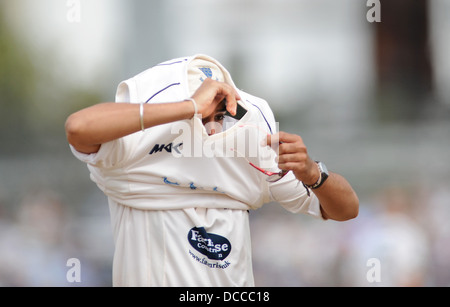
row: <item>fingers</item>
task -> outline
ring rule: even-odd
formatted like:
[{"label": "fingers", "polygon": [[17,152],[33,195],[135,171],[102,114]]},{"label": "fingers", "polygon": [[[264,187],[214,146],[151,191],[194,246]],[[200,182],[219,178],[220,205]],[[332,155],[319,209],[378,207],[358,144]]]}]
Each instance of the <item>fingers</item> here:
[{"label": "fingers", "polygon": [[293,146],[290,144],[285,143],[280,145],[279,150],[279,154],[277,158],[278,165],[280,169],[301,171],[305,169],[309,164],[309,157],[305,146]]},{"label": "fingers", "polygon": [[267,135],[267,143],[266,145],[270,146],[275,149],[279,147],[284,151],[279,153],[294,153],[299,152],[306,151],[306,147],[301,137],[297,135],[284,132],[280,132],[273,135]]},{"label": "fingers", "polygon": [[219,83],[218,81],[218,89],[217,96],[215,97],[219,97],[219,100],[222,101],[224,97],[226,100],[226,109],[232,116],[236,115],[237,109],[237,101],[241,99],[239,95],[236,90],[229,85],[225,83]]},{"label": "fingers", "polygon": [[267,146],[269,146],[276,150],[278,154],[277,158],[278,168],[285,170],[291,170],[295,173],[301,176],[308,171],[311,163],[308,153],[307,149],[301,137],[297,135],[284,132],[281,132],[274,135],[268,135],[267,140]]},{"label": "fingers", "polygon": [[237,100],[240,100],[240,97],[236,90],[231,86],[225,83],[216,81],[209,78],[207,78],[197,90],[192,97],[196,100],[199,108],[199,112],[205,117],[209,116],[215,109],[218,104],[225,98],[227,102],[226,109],[230,114],[235,115],[237,108]]},{"label": "fingers", "polygon": [[232,92],[227,95],[226,98],[227,102],[226,107],[227,111],[232,115],[235,116],[237,112],[237,101],[241,99],[239,95],[235,90],[230,87],[232,90]]}]

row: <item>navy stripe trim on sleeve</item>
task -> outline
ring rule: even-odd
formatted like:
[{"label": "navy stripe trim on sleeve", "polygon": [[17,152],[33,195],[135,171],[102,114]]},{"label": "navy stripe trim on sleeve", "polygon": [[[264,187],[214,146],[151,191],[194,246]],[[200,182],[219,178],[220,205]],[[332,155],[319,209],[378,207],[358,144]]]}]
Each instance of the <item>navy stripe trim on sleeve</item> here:
[{"label": "navy stripe trim on sleeve", "polygon": [[147,103],[151,100],[156,96],[162,92],[173,86],[176,86],[181,84],[179,83],[174,83],[172,84],[171,84],[157,92],[149,98],[146,102]]},{"label": "navy stripe trim on sleeve", "polygon": [[189,59],[183,59],[185,60],[181,60],[173,62],[165,63],[161,63],[155,66],[168,66],[170,65],[182,63],[188,60]]}]

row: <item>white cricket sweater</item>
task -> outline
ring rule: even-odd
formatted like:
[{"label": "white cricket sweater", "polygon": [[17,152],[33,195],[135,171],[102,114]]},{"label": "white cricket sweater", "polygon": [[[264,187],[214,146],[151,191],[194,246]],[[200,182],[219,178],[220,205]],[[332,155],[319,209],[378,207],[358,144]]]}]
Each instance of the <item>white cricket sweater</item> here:
[{"label": "white cricket sweater", "polygon": [[[277,133],[277,127],[273,114],[266,101],[239,90],[242,99],[241,104],[247,112],[238,122],[232,120],[224,132],[208,136],[200,118],[175,122],[150,128],[102,145],[98,153],[87,155],[78,152],[72,147],[72,151],[77,158],[87,163],[92,179],[108,198],[110,208],[116,246],[114,261],[114,286],[254,286],[251,264],[251,248],[247,210],[254,210],[271,201],[276,201],[291,212],[308,214],[321,218],[319,201],[313,192],[309,198],[302,184],[290,173],[278,182],[270,184],[265,180],[267,176],[250,166],[248,161],[269,170],[277,170],[274,151],[267,147],[261,147],[260,143],[267,133]],[[223,73],[224,81],[236,88],[227,70],[213,58],[203,55],[196,55],[191,57],[179,58],[159,64],[119,84],[115,102],[154,103],[181,101],[190,97],[188,72],[192,61],[198,59],[214,63]],[[205,77],[209,77],[210,70],[204,69]]]}]

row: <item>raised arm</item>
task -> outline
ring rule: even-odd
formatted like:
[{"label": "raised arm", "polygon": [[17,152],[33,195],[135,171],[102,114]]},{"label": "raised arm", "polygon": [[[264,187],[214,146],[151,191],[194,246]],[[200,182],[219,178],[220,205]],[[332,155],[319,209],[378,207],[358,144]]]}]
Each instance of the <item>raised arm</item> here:
[{"label": "raised arm", "polygon": [[[323,218],[330,219],[340,221],[344,221],[357,217],[359,210],[359,200],[354,190],[345,178],[338,174],[329,171],[329,176],[325,182],[319,188],[314,189],[314,193],[320,201]],[[317,163],[310,158],[306,147],[301,137],[297,135],[284,132],[280,132],[278,135],[268,136],[267,144],[278,144],[278,141],[282,143],[279,147],[278,164],[280,169],[292,171],[297,179],[310,186],[317,182],[320,176],[320,172]]]},{"label": "raised arm", "polygon": [[[134,103],[111,103],[98,104],[81,110],[70,115],[67,119],[65,124],[65,128],[68,141],[77,151],[88,154],[97,152],[102,144],[122,137],[137,132],[141,130],[141,105]],[[215,109],[218,104],[225,98],[227,99],[227,109],[231,114],[235,114],[236,110],[236,100],[240,99],[236,91],[230,86],[224,83],[215,81],[211,79],[206,79],[192,97],[197,105],[198,113],[205,117],[209,116]],[[178,102],[154,104],[144,104],[142,109],[144,129],[159,125],[180,120],[189,119],[193,117],[195,112],[194,102],[187,100]]]}]

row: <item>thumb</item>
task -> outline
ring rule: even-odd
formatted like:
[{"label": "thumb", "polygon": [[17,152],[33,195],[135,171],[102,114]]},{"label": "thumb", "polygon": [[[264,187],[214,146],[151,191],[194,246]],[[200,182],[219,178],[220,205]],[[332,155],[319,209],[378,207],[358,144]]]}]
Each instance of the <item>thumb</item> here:
[{"label": "thumb", "polygon": [[226,94],[225,100],[226,98],[226,110],[233,116],[235,116],[237,113],[237,101],[241,99],[239,95],[236,91],[233,91],[233,92],[227,95]]},{"label": "thumb", "polygon": [[264,142],[264,138],[261,144],[263,146],[269,146],[275,149],[279,147],[278,146],[280,143],[280,137],[279,133],[272,135],[268,134],[266,139],[265,141],[267,142]]}]

